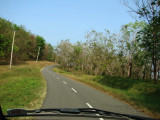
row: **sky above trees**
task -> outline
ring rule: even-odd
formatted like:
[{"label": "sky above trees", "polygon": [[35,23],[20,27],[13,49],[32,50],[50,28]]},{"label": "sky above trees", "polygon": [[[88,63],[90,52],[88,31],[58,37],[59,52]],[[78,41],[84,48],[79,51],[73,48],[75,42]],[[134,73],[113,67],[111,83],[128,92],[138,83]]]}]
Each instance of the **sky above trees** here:
[{"label": "sky above trees", "polygon": [[10,21],[19,25],[24,25],[27,30],[31,30],[33,34],[37,34],[43,36],[45,40],[55,46],[62,40],[69,39],[73,43],[80,41],[85,42],[85,36],[86,32],[94,29],[101,32],[107,29],[113,32],[118,32],[123,25],[136,20],[128,13],[127,7],[123,5],[122,0],[82,0],[78,1],[72,0],[46,0],[48,1],[40,0],[4,0],[0,0],[0,17],[4,18]]}]

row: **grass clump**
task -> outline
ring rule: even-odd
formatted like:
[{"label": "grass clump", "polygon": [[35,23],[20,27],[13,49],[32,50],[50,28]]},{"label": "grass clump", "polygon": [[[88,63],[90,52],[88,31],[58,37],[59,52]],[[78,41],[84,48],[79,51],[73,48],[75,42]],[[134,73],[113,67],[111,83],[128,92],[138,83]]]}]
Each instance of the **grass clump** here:
[{"label": "grass clump", "polygon": [[107,76],[103,76],[97,75],[99,76],[90,75],[86,74],[81,71],[79,71],[65,70],[60,67],[56,68],[54,68],[55,71],[67,76],[71,78],[87,84],[101,90],[126,102],[143,111],[152,117],[160,118],[160,103],[159,105],[160,97],[160,84],[154,84],[150,81],[149,80],[137,79],[124,78],[122,77],[111,76],[105,75]]}]

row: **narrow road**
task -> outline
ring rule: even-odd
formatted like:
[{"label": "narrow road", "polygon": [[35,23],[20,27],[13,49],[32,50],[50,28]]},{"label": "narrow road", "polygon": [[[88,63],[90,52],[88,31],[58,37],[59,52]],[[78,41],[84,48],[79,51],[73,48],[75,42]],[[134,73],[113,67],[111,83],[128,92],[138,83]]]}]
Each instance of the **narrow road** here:
[{"label": "narrow road", "polygon": [[[85,85],[61,75],[54,72],[53,71],[53,67],[55,66],[46,66],[42,71],[43,74],[47,82],[47,95],[44,101],[42,108],[96,108],[109,111],[127,114],[142,116],[146,116],[144,114],[140,112],[128,105],[110,96],[109,96],[102,92],[98,91],[95,89]],[[87,120],[91,118],[66,118],[69,119],[87,119]],[[100,118],[98,118],[101,120],[104,120]],[[61,119],[63,118],[59,118],[57,119]]]}]

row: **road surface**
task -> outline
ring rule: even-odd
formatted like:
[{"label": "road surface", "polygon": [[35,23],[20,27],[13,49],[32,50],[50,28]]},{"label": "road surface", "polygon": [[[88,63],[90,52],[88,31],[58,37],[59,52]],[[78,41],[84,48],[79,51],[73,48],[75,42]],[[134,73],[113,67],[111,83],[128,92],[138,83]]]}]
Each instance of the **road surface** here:
[{"label": "road surface", "polygon": [[[46,97],[42,106],[42,108],[96,108],[109,111],[127,114],[142,116],[147,116],[142,113],[138,111],[130,106],[110,96],[109,96],[102,92],[78,82],[54,72],[53,71],[53,65],[45,67],[42,71],[42,75],[43,74],[46,80],[47,84],[47,93]],[[88,120],[93,119],[93,118],[66,118],[69,119],[77,119],[84,120],[84,119]],[[93,120],[98,120],[99,118],[94,118],[95,119]],[[59,119],[63,119],[61,118],[56,118],[56,120]],[[99,119],[101,120],[103,120],[103,119]]]}]

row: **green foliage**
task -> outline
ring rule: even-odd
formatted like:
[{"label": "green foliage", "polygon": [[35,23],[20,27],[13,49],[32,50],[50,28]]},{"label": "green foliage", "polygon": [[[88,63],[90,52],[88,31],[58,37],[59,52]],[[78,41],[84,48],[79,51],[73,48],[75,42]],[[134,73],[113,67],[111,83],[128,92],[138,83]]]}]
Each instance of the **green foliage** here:
[{"label": "green foliage", "polygon": [[13,50],[14,48],[14,52],[16,52],[20,49],[16,46],[14,46]]},{"label": "green foliage", "polygon": [[149,26],[146,26],[143,30],[139,32],[139,36],[137,36],[137,40],[140,41],[141,39],[141,46],[148,51],[149,55],[150,55],[150,59],[152,59],[153,53],[154,53],[158,60],[159,58],[160,60],[159,56],[160,58],[160,52],[159,54],[160,48],[160,41],[159,37],[160,37],[158,29],[154,31],[156,35],[155,36],[154,38],[153,33],[152,26],[148,25]]},{"label": "green foliage", "polygon": [[44,48],[45,50],[45,41],[43,37],[39,36],[37,36],[36,38],[37,48],[36,46],[37,50],[37,52],[40,48],[39,57],[41,59],[42,59],[43,53]]},{"label": "green foliage", "polygon": [[[52,49],[50,44],[48,49],[47,47],[46,50],[45,49],[45,42],[44,38],[40,36],[36,36],[26,30],[24,26],[21,25],[19,26],[13,23],[2,18],[0,18],[0,55],[0,64],[6,63],[4,64],[9,64],[10,55],[11,53],[11,49],[13,37],[13,33],[15,30],[15,40],[13,54],[13,62],[14,64],[17,60],[18,61],[35,60],[38,52],[39,46],[40,48],[40,59],[52,60],[52,55],[51,53]],[[49,57],[45,57],[44,53],[43,55],[44,49],[46,53],[50,52],[48,53],[51,54],[47,56]],[[5,61],[6,62],[1,62],[1,61]]]},{"label": "green foliage", "polygon": [[142,30],[139,32],[139,36],[137,37],[138,41],[141,41],[141,45],[148,53],[149,58],[153,61],[152,62],[154,69],[154,84],[157,78],[157,63],[160,59],[160,33],[160,11],[159,0],[155,0],[155,1],[152,0],[145,4],[143,4],[143,7],[138,8],[138,13],[140,17],[144,17],[148,22],[147,26]]},{"label": "green foliage", "polygon": [[45,47],[45,41],[43,37],[39,36],[36,37],[37,45],[37,46],[41,48],[43,50]]},{"label": "green foliage", "polygon": [[0,18],[0,59],[9,59],[9,55],[11,50],[11,46],[13,33],[11,30],[12,30],[12,26],[11,22],[4,20],[6,19]]},{"label": "green foliage", "polygon": [[122,34],[122,38],[121,38],[119,46],[118,46],[120,50],[119,51],[119,58],[122,63],[121,68],[123,71],[123,75],[124,73],[124,67],[128,64],[129,69],[128,76],[131,77],[132,77],[134,70],[133,65],[136,65],[137,67],[144,66],[146,63],[143,62],[144,60],[143,54],[144,56],[146,55],[146,51],[141,48],[140,43],[139,41],[136,41],[136,38],[139,31],[143,29],[146,25],[147,24],[143,21],[135,21],[134,23],[130,23],[123,26],[122,26],[121,30]]},{"label": "green foliage", "polygon": [[15,24],[13,24],[13,30],[15,31],[17,31],[21,28]]}]

